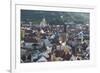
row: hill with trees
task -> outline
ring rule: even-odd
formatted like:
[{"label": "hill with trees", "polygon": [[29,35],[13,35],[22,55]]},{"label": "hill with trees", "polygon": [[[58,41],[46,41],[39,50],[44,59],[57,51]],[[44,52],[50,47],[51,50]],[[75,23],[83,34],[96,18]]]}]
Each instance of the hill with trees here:
[{"label": "hill with trees", "polygon": [[41,21],[44,17],[46,20],[50,25],[55,24],[63,24],[68,23],[83,24],[89,24],[89,20],[90,14],[88,13],[83,12],[85,13],[82,12],[62,12],[58,11],[60,12],[56,11],[41,11],[37,10],[39,11],[35,10],[21,10],[21,21],[27,22],[26,23],[31,21],[33,24],[40,24]]}]

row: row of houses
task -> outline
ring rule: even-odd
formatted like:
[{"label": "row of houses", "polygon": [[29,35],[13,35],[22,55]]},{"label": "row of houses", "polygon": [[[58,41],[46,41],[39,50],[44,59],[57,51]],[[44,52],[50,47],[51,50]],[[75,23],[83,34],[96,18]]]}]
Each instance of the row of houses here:
[{"label": "row of houses", "polygon": [[[45,18],[44,17],[40,24],[34,25],[31,24],[33,23],[26,24],[22,24],[21,27],[21,63],[34,62],[41,62],[58,61],[66,61],[83,60],[89,60],[90,56],[89,49],[89,25],[75,24],[70,24],[58,25],[60,24],[56,25],[51,25],[46,22]],[[88,38],[85,38],[86,37]]]}]

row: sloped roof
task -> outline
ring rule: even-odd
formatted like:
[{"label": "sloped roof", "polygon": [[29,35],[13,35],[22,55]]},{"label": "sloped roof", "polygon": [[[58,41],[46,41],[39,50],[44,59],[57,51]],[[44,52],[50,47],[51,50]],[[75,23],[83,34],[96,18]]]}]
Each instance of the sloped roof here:
[{"label": "sloped roof", "polygon": [[47,60],[43,55],[41,58],[36,61],[38,62],[47,62]]}]

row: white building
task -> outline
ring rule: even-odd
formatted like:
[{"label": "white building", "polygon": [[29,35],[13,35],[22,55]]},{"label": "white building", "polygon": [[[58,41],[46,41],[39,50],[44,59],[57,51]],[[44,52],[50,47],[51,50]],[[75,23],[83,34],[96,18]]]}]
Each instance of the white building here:
[{"label": "white building", "polygon": [[48,24],[47,23],[47,22],[45,18],[44,17],[40,23],[40,27],[44,27],[50,25]]}]

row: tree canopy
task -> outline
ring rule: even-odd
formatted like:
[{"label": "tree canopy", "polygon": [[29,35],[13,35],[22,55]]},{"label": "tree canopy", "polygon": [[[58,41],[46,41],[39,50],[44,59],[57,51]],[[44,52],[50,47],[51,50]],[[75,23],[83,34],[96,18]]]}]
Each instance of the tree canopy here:
[{"label": "tree canopy", "polygon": [[81,12],[62,12],[58,11],[60,12],[56,11],[41,11],[37,10],[39,11],[35,10],[21,10],[21,21],[30,22],[30,21],[34,24],[39,24],[42,20],[44,17],[46,20],[50,25],[55,24],[64,24],[65,22],[68,23],[72,22],[76,24],[89,24],[89,18],[90,14],[89,13]]}]

